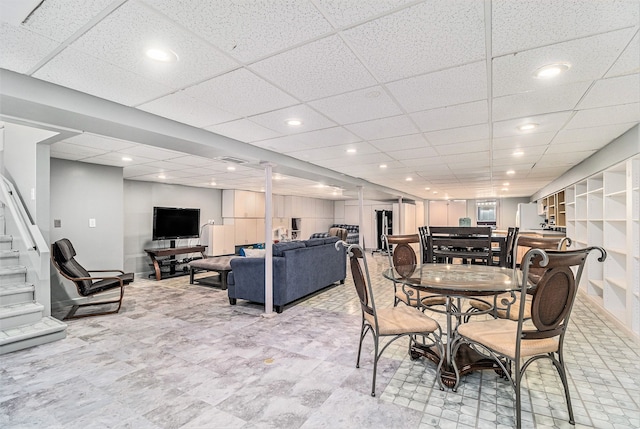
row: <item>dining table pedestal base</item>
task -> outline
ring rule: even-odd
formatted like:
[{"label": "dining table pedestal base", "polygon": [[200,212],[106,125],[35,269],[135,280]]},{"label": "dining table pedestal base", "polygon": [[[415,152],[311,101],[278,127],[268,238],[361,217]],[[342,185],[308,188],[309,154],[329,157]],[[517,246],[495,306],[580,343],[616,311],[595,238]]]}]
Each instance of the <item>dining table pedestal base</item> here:
[{"label": "dining table pedestal base", "polygon": [[[485,370],[491,369],[495,371],[498,375],[503,376],[503,372],[499,365],[491,358],[478,352],[467,345],[463,344],[459,348],[455,356],[455,360],[460,377],[474,371]],[[419,344],[415,344],[411,347],[410,356],[413,359],[423,357],[439,365],[441,358],[440,354],[436,348],[423,346]],[[456,376],[453,367],[444,363],[439,374],[443,385],[448,388],[453,388],[456,384]]]}]

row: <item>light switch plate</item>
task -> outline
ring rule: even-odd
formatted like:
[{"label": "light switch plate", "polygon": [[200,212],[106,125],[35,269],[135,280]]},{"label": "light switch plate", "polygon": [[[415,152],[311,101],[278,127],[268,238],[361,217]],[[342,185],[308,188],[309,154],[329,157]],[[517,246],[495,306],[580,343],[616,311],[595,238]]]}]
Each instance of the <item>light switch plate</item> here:
[{"label": "light switch plate", "polygon": [[95,228],[96,226],[96,219],[92,218],[90,218],[89,221],[89,227],[91,228]]}]

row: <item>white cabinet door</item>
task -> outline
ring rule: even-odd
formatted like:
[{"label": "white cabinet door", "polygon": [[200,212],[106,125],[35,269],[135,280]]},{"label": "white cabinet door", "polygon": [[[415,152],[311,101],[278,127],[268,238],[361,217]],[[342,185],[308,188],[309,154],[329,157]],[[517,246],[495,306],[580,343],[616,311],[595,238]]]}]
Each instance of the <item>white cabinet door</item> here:
[{"label": "white cabinet door", "polygon": [[234,225],[213,225],[208,226],[209,230],[207,248],[206,252],[207,256],[216,256],[234,254],[235,250],[235,229]]}]

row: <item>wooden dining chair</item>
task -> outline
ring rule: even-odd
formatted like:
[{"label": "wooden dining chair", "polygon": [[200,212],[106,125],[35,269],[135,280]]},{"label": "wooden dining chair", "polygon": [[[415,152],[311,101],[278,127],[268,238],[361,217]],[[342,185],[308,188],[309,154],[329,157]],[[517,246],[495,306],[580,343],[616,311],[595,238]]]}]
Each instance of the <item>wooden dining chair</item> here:
[{"label": "wooden dining chair", "polygon": [[[565,251],[560,250],[548,251],[535,248],[528,251],[519,268],[522,272],[517,320],[503,319],[492,319],[461,324],[458,328],[452,347],[453,356],[463,344],[481,351],[494,360],[504,376],[508,379],[515,391],[516,426],[520,429],[522,417],[521,394],[522,377],[530,364],[539,359],[548,358],[556,369],[560,377],[564,390],[570,423],[575,424],[569,391],[563,351],[565,336],[574,302],[577,294],[579,280],[589,253],[596,250],[600,253],[599,262],[606,260],[606,251],[600,247],[590,247],[584,249]],[[534,268],[540,277],[534,287],[530,287],[527,279]],[[525,316],[528,289],[532,289],[531,295],[530,320]],[[454,359],[453,363],[456,379],[454,390],[458,388],[460,381],[460,371]]]},{"label": "wooden dining chair", "polygon": [[[367,333],[371,332],[374,342],[374,360],[371,396],[375,396],[375,388],[378,362],[382,354],[390,344],[403,337],[409,337],[409,345],[408,352],[410,353],[413,344],[417,342],[423,347],[434,347],[439,351],[440,356],[444,356],[444,351],[441,328],[437,321],[412,306],[397,306],[385,308],[376,307],[369,271],[364,250],[358,245],[353,244],[347,248],[347,252],[354,284],[360,301],[361,307],[362,320],[356,364],[356,368],[359,368],[363,341]],[[386,336],[390,340],[380,348],[380,340]],[[443,387],[440,377],[436,377],[442,391]],[[439,367],[437,373],[441,372]]]},{"label": "wooden dining chair", "polygon": [[432,227],[429,227],[434,256],[439,261],[452,262],[456,259],[461,259],[464,264],[468,261],[475,262],[479,262],[485,265],[491,265],[493,256],[491,249],[491,227]]},{"label": "wooden dining chair", "polygon": [[[415,270],[418,264],[416,253],[412,245],[420,248],[420,253],[422,253],[420,238],[418,234],[408,234],[406,235],[383,235],[382,239],[386,249],[389,263],[389,267],[395,269],[400,276],[406,278],[411,276]],[[446,305],[446,298],[442,296],[419,291],[416,289],[401,283],[394,282],[394,306],[396,306],[401,302],[410,306],[422,308],[437,305]]]}]

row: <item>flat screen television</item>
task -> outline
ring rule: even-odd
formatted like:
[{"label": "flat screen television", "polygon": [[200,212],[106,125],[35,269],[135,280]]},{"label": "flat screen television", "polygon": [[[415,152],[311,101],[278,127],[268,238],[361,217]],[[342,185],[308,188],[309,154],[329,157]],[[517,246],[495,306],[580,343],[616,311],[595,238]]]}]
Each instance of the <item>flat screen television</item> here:
[{"label": "flat screen television", "polygon": [[177,239],[186,238],[195,238],[199,237],[200,216],[200,209],[190,208],[154,207],[153,220],[153,240]]}]

